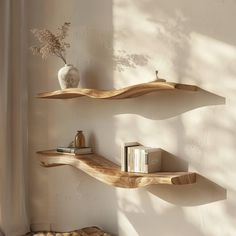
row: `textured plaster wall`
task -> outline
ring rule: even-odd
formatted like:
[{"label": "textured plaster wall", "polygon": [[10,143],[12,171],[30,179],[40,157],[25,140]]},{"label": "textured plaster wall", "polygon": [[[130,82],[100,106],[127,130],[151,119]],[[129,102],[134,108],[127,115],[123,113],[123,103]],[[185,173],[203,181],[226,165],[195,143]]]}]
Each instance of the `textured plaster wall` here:
[{"label": "textured plaster wall", "polygon": [[[29,78],[29,134],[31,219],[34,229],[70,230],[91,225],[97,225],[117,235],[140,236],[160,235],[165,236],[232,236],[236,235],[236,186],[235,182],[236,174],[235,144],[236,100],[236,34],[233,23],[236,19],[236,3],[232,0],[179,1],[163,0],[68,0],[28,0],[28,28],[49,28],[53,30],[65,21],[72,23],[69,39],[71,46],[67,56],[68,60],[80,69],[81,77],[81,86],[104,89],[115,88],[154,80],[155,75],[154,71],[158,68],[160,76],[170,81],[199,85],[203,90],[194,93],[188,92],[160,92],[133,99],[117,101],[106,101],[83,98],[63,101],[55,100],[41,100],[34,98],[38,92],[59,89],[56,72],[63,65],[55,58],[49,58],[46,62],[29,54],[28,68]],[[200,174],[195,185],[183,186],[156,186],[140,189],[121,189],[108,186],[77,170],[67,166],[47,169],[39,166],[36,151],[68,144],[78,129],[84,130],[88,143],[94,146],[97,153],[102,154],[116,163],[120,163],[120,144],[125,141],[138,141],[146,146],[160,147],[167,151],[164,156],[163,170],[184,171],[195,171]],[[29,44],[33,44],[33,38],[28,31]],[[139,66],[133,68],[130,58]]]}]

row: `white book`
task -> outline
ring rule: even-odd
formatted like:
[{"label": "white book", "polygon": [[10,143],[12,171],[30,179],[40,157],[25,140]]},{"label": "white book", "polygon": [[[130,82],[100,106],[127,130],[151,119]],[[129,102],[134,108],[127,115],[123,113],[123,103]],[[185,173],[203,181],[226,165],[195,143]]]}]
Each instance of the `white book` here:
[{"label": "white book", "polygon": [[135,172],[136,164],[135,159],[136,161],[135,155],[135,151],[133,148],[132,153],[132,165],[133,169],[132,167],[132,172]]},{"label": "white book", "polygon": [[135,172],[136,167],[137,163],[136,165],[135,149],[136,146],[132,146],[134,147],[128,147],[128,169],[127,167],[128,171],[129,172]]},{"label": "white book", "polygon": [[142,155],[140,151],[139,154],[139,167],[138,171],[141,172],[142,166]]},{"label": "white book", "polygon": [[121,171],[128,171],[129,160],[128,159],[128,148],[131,147],[138,146],[142,145],[137,142],[124,142],[126,143],[122,144],[121,149]]},{"label": "white book", "polygon": [[130,168],[127,170],[130,172],[145,173],[149,173],[156,172],[161,170],[161,161],[162,149],[158,148],[154,148],[139,146],[135,147],[130,147],[130,160],[129,165],[130,163]]},{"label": "white book", "polygon": [[131,172],[131,149],[129,148],[127,148],[127,171],[130,172]]},{"label": "white book", "polygon": [[135,149],[134,147],[134,163],[135,165],[134,172],[139,172],[140,164],[139,166],[140,156],[140,150],[139,149]]},{"label": "white book", "polygon": [[145,151],[144,150],[140,150],[141,160],[141,172],[144,173],[145,171],[145,160],[146,156],[145,155]]},{"label": "white book", "polygon": [[135,166],[135,157],[134,148],[132,147],[128,147],[128,171],[130,172],[134,172]]}]

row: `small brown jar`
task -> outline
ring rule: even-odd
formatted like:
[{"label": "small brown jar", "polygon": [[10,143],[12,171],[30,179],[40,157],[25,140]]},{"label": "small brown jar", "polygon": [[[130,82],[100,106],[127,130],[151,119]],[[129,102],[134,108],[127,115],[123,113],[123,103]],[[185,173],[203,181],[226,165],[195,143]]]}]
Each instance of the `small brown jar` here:
[{"label": "small brown jar", "polygon": [[79,130],[78,132],[77,130],[77,133],[75,137],[74,144],[75,148],[81,148],[85,147],[85,138],[83,132],[84,131]]}]

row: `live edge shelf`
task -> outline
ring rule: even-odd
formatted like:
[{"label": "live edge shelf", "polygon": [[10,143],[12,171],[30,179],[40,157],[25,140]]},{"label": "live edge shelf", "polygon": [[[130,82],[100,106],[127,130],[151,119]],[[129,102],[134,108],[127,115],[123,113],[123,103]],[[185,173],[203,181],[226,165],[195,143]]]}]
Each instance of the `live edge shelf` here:
[{"label": "live edge shelf", "polygon": [[101,90],[82,88],[72,88],[42,93],[38,94],[39,99],[40,98],[55,99],[67,99],[85,96],[92,98],[101,99],[120,99],[131,98],[141,96],[148,93],[156,91],[167,90],[197,91],[199,89],[197,86],[170,82],[165,82],[153,81],[155,82],[144,83],[136,85],[130,86],[124,88],[111,90]]},{"label": "live edge shelf", "polygon": [[81,155],[68,154],[60,153],[54,150],[48,150],[46,151],[41,151],[37,152],[42,166],[46,167],[50,167],[62,165],[69,165],[81,170],[104,183],[117,187],[126,188],[135,188],[147,186],[155,184],[183,185],[187,184],[191,184],[196,182],[196,173],[186,172],[159,172],[147,174],[131,173],[121,171],[119,166],[111,161],[101,156],[95,154]]}]

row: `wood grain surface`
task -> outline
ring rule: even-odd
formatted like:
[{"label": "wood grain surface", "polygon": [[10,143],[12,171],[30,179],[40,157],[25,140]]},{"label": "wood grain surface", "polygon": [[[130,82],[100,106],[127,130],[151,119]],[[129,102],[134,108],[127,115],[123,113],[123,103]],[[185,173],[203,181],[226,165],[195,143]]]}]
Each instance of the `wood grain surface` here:
[{"label": "wood grain surface", "polygon": [[48,150],[46,151],[41,151],[37,152],[42,166],[47,167],[52,167],[62,165],[69,165],[74,167],[83,171],[89,175],[104,183],[117,187],[126,188],[135,188],[147,186],[155,184],[167,184],[178,185],[191,184],[196,182],[196,174],[189,172],[160,172],[145,174],[136,173],[122,172],[119,166],[111,161],[99,155],[94,154],[80,155],[69,154],[59,153],[54,150]]},{"label": "wood grain surface", "polygon": [[199,89],[197,86],[193,85],[180,84],[171,82],[151,82],[147,83],[144,83],[136,85],[130,86],[124,88],[111,90],[100,90],[84,88],[71,88],[67,89],[48,92],[38,94],[38,98],[59,99],[67,99],[85,96],[92,98],[103,99],[120,99],[131,98],[143,95],[151,92],[163,90],[177,90],[196,91]]}]

